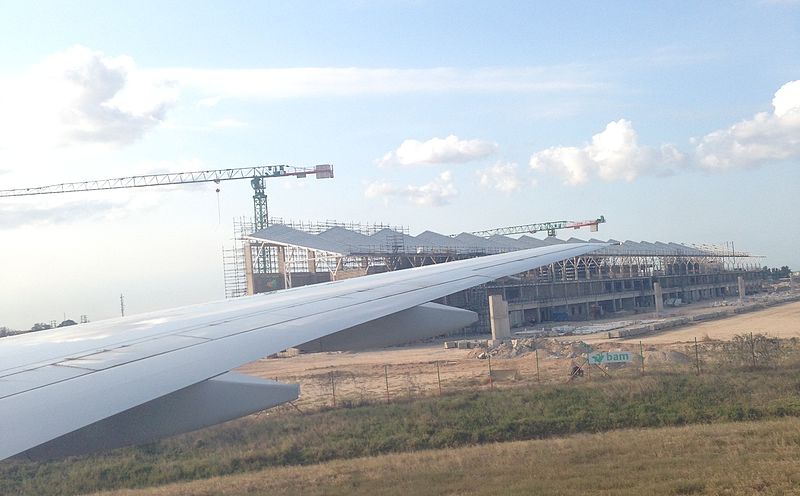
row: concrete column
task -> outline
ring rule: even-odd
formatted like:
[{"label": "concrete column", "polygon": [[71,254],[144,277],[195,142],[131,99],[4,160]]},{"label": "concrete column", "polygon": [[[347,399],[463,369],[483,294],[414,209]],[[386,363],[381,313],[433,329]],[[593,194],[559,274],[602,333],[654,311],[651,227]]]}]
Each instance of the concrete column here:
[{"label": "concrete column", "polygon": [[656,313],[659,314],[663,313],[663,296],[662,289],[660,283],[656,282],[653,286],[654,286],[654,295],[655,301]]},{"label": "concrete column", "polygon": [[308,269],[309,273],[316,273],[316,262],[315,251],[310,249],[308,250],[307,251],[307,259]]},{"label": "concrete column", "polygon": [[244,246],[244,261],[246,285],[246,294],[251,295],[255,294],[255,287],[253,269],[253,262],[251,246],[250,242],[243,242]]},{"label": "concrete column", "polygon": [[286,274],[286,258],[285,247],[279,246],[277,249],[278,273],[282,274]]},{"label": "concrete column", "polygon": [[278,270],[279,274],[283,275],[284,281],[284,288],[291,288],[291,277],[287,270],[286,261],[286,254],[285,247],[281,246],[277,247]]},{"label": "concrete column", "polygon": [[508,304],[503,299],[501,295],[489,295],[490,320],[492,339],[497,340],[510,339],[511,335],[508,308]]},{"label": "concrete column", "polygon": [[743,303],[746,292],[744,279],[742,276],[738,276],[738,281],[737,279],[738,284],[739,302]]}]

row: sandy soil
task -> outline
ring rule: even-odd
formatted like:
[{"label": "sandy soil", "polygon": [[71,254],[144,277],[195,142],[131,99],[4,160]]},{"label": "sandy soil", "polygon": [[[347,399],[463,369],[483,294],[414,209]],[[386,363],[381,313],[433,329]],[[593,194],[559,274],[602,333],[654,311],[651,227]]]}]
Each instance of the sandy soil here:
[{"label": "sandy soil", "polygon": [[[706,337],[717,340],[730,340],[734,335],[752,332],[765,334],[776,337],[783,338],[800,337],[800,302],[794,302],[719,320],[710,321],[663,332],[649,336],[642,337],[641,341],[646,344],[663,344],[693,341],[695,337],[700,341]],[[639,339],[631,340],[638,343]]]},{"label": "sandy soil", "polygon": [[[439,394],[439,384],[443,392],[455,389],[502,387],[522,380],[537,381],[536,358],[534,354],[508,359],[491,359],[491,366],[496,375],[501,374],[504,378],[489,382],[489,360],[473,358],[476,350],[444,349],[441,342],[422,346],[392,348],[384,350],[360,352],[312,353],[289,358],[263,359],[240,368],[241,373],[301,384],[301,395],[296,403],[300,408],[333,405],[334,385],[337,403],[387,401],[387,381],[389,400]],[[550,382],[567,380],[568,360],[546,356],[546,351],[540,352],[538,380]]]}]

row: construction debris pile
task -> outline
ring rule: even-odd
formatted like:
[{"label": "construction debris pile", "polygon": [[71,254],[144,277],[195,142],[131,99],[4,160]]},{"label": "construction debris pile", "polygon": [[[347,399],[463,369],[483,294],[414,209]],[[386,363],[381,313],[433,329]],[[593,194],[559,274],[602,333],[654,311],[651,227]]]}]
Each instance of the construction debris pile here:
[{"label": "construction debris pile", "polygon": [[475,341],[474,350],[468,355],[473,358],[484,359],[491,357],[506,359],[526,356],[538,349],[540,358],[547,359],[577,358],[591,351],[592,347],[582,341],[569,342],[559,341],[555,339],[540,339],[524,338],[510,340],[493,347],[488,347],[487,341]]}]

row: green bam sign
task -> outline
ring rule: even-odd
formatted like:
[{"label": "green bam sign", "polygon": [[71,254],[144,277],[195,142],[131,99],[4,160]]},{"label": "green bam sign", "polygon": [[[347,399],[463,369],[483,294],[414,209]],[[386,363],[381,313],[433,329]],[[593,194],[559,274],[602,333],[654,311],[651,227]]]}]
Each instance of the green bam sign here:
[{"label": "green bam sign", "polygon": [[633,354],[626,351],[622,351],[618,352],[595,352],[589,353],[588,357],[589,363],[599,365],[605,363],[618,363],[631,362],[633,359]]}]

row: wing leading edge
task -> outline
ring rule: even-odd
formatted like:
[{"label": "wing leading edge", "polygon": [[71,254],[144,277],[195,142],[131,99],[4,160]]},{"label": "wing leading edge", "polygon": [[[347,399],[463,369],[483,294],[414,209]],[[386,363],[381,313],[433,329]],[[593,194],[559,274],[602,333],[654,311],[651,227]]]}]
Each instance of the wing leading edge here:
[{"label": "wing leading edge", "polygon": [[557,245],[429,266],[171,310],[0,339],[0,417],[10,420],[0,424],[0,460],[18,454],[37,458],[59,456],[144,442],[218,423],[294,399],[299,394],[298,387],[229,374],[232,369],[294,345],[310,350],[380,346],[417,339],[469,324],[475,316],[470,312],[427,302],[478,285],[602,248],[605,244],[579,243]]}]

